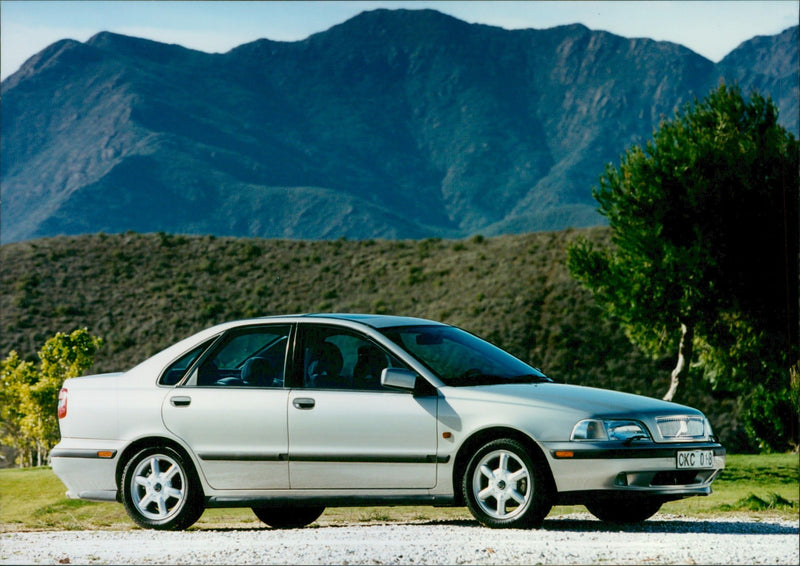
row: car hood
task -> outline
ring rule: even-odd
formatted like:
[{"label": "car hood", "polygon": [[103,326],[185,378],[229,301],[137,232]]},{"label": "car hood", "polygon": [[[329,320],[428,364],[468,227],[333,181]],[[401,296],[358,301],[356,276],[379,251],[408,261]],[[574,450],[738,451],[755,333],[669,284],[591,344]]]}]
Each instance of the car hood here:
[{"label": "car hood", "polygon": [[445,396],[449,399],[477,400],[535,407],[545,409],[572,410],[576,413],[587,416],[608,417],[627,415],[632,413],[656,415],[675,414],[700,414],[698,410],[675,403],[633,394],[583,386],[549,383],[538,383],[534,384],[507,384],[448,388]]}]

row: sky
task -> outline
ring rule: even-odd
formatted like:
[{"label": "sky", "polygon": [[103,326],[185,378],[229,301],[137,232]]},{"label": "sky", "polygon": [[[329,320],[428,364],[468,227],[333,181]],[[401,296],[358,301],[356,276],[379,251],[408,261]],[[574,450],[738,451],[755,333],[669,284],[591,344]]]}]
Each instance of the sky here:
[{"label": "sky", "polygon": [[531,28],[543,29],[566,24],[581,23],[594,30],[603,30],[627,37],[645,37],[679,43],[716,63],[744,41],[758,35],[772,35],[799,23],[800,0],[756,1],[735,0],[657,1],[407,1],[146,1],[44,1],[0,0],[0,74],[3,80],[18,69],[27,59],[55,41],[66,38],[85,41],[102,30],[171,43],[208,52],[225,52],[236,46],[262,38],[280,41],[297,41],[338,24],[363,11],[379,8],[432,8],[471,23],[481,23],[511,29]]}]

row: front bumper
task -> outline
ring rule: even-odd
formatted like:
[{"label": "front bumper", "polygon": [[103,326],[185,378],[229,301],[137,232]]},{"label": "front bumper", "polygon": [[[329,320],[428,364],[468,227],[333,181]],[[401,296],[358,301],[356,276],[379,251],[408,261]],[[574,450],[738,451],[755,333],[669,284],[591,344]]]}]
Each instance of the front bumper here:
[{"label": "front bumper", "polygon": [[[658,496],[665,500],[682,498],[694,495],[707,495],[711,493],[711,484],[725,465],[726,450],[720,444],[708,442],[647,444],[637,443],[628,447],[622,443],[600,442],[561,442],[545,444],[546,453],[561,501],[580,500],[580,494],[592,494]],[[678,453],[697,450],[713,451],[713,465],[705,468],[678,468]]]}]

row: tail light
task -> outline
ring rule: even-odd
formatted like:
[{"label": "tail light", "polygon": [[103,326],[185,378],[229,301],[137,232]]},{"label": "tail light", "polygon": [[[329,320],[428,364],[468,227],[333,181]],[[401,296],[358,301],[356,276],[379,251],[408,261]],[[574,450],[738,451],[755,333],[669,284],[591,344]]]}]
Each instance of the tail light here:
[{"label": "tail light", "polygon": [[61,388],[58,399],[58,411],[57,409],[58,418],[61,419],[65,418],[67,414],[67,402],[68,390],[65,388]]}]

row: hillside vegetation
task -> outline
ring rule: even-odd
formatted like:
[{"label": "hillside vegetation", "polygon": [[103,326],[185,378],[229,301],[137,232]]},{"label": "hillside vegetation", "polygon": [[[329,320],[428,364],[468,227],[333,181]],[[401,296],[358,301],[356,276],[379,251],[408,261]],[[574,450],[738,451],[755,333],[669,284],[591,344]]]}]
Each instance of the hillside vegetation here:
[{"label": "hillside vegetation", "polygon": [[[609,236],[605,227],[489,238],[478,236],[463,240],[422,240],[306,241],[174,236],[161,233],[61,237],[9,244],[0,247],[0,310],[2,317],[0,352],[4,357],[12,348],[30,360],[48,337],[83,326],[106,341],[98,353],[93,372],[125,370],[172,343],[213,324],[236,318],[303,312],[367,312],[419,316],[454,324],[480,335],[540,368],[558,381],[616,389],[660,398],[667,389],[674,353],[673,345],[665,345],[665,357],[654,360],[645,357],[631,346],[619,327],[598,308],[591,295],[571,278],[566,267],[566,245],[580,234],[597,241]],[[749,449],[738,424],[736,398],[712,398],[694,377],[678,392],[675,400],[705,410],[728,449]]]}]

